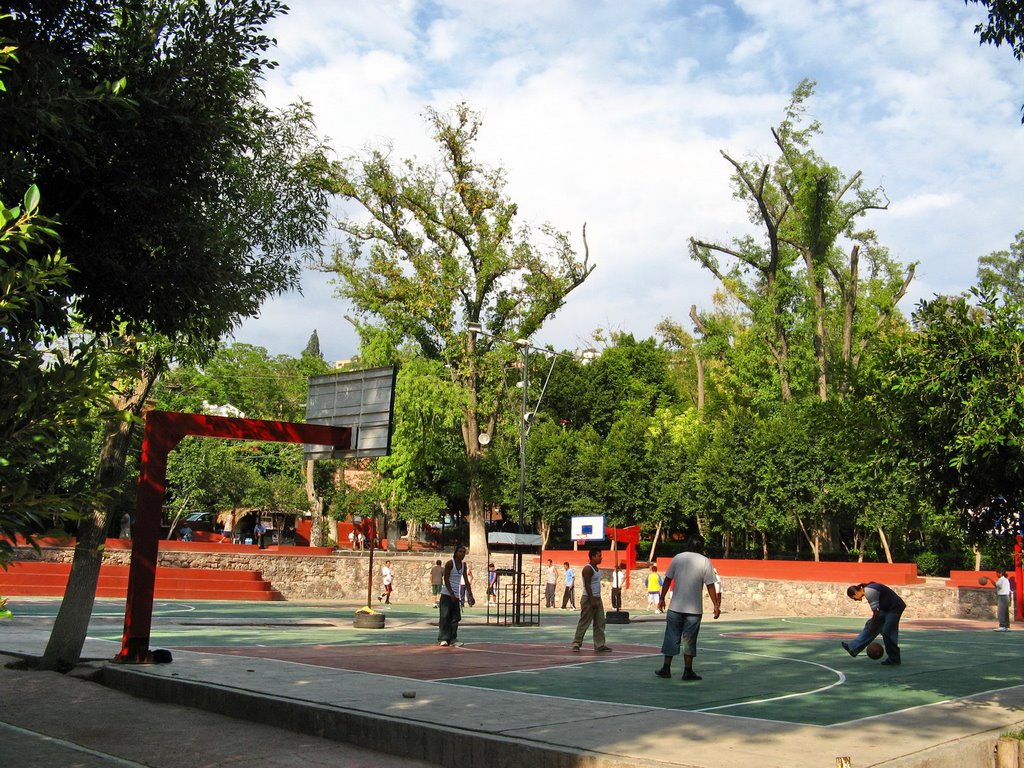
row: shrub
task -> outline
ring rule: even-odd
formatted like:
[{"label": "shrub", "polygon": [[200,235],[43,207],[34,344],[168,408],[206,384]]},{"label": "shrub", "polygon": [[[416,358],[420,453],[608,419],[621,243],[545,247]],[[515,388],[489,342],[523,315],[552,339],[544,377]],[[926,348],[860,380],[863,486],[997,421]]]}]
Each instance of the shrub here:
[{"label": "shrub", "polygon": [[938,575],[942,565],[942,560],[935,552],[925,551],[918,554],[915,559],[918,568],[918,572],[923,575],[933,576]]}]

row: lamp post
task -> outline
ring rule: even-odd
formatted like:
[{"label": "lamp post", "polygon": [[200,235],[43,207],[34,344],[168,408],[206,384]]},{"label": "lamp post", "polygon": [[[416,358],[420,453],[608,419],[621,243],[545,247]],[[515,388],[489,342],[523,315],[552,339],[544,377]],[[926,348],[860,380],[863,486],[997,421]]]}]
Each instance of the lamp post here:
[{"label": "lamp post", "polygon": [[524,534],[526,470],[526,440],[528,429],[528,409],[527,398],[529,375],[528,371],[530,346],[525,339],[516,340],[515,345],[522,352],[522,370],[521,381],[522,393],[519,429],[520,457],[520,468],[518,508],[518,534]]},{"label": "lamp post", "polygon": [[[531,349],[552,357],[552,371],[555,358],[572,356],[532,346],[527,339],[522,338],[515,340],[505,338],[483,331],[480,323],[469,323],[466,328],[471,337],[479,335],[501,342],[510,343],[521,353],[522,370],[520,383],[522,390],[519,424],[519,481],[517,537],[514,544],[515,581],[512,624],[522,624],[523,594],[523,554],[521,538],[525,533],[525,503],[526,481],[526,443],[530,425],[534,412],[530,410],[528,404],[529,360]],[[537,407],[544,393],[542,389]],[[547,381],[544,386],[546,390]]]}]

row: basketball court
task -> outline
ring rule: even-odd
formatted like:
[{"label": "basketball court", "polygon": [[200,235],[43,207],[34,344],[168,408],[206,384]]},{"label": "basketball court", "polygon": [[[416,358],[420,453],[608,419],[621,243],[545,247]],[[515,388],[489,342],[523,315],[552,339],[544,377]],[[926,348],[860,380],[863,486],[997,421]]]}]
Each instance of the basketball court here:
[{"label": "basketball court", "polygon": [[[510,627],[487,624],[485,608],[466,609],[458,636],[464,647],[446,648],[436,645],[436,613],[427,606],[392,606],[386,610],[386,628],[377,630],[352,628],[352,607],[321,603],[249,603],[164,601],[154,605],[152,647],[242,659],[260,659],[461,687],[564,700],[566,706],[587,701],[829,728],[998,693],[1021,685],[1024,631],[992,632],[992,622],[904,620],[901,626],[902,667],[885,667],[863,655],[853,659],[839,646],[864,624],[857,619],[826,617],[705,617],[695,667],[703,682],[680,682],[681,659],[676,660],[671,681],[655,677],[664,625],[662,616],[635,612],[629,625],[608,625],[607,636],[614,653],[593,653],[589,635],[581,653],[571,652],[570,643],[577,616],[573,611],[546,611],[539,627]],[[98,600],[89,638],[119,643],[124,601]],[[59,600],[10,600],[16,617],[53,617]]]}]

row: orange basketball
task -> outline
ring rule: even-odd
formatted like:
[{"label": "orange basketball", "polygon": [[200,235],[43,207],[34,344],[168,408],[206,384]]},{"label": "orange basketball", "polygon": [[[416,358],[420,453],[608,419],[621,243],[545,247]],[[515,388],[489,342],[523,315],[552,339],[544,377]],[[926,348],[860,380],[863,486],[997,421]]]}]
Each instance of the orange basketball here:
[{"label": "orange basketball", "polygon": [[883,646],[877,642],[872,642],[867,646],[865,650],[868,657],[876,660],[882,657],[884,653]]},{"label": "orange basketball", "polygon": [[978,579],[978,583],[983,586],[988,584],[989,583],[989,579],[985,576],[980,576]]}]

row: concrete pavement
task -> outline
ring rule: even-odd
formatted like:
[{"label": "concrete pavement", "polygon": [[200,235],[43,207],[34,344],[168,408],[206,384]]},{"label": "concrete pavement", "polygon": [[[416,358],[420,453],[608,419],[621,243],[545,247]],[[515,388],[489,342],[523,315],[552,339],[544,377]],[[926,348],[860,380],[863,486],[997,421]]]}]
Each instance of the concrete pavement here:
[{"label": "concrete pavement", "polygon": [[[431,764],[469,768],[620,768],[641,766],[687,768],[752,765],[767,768],[833,768],[838,757],[849,757],[851,768],[992,768],[992,746],[1002,731],[1024,724],[1024,688],[1019,686],[972,698],[912,709],[847,727],[815,727],[722,715],[698,713],[487,690],[262,659],[176,651],[172,664],[139,666],[92,661],[77,673],[101,681],[102,685],[55,674],[0,670],[0,753],[5,767],[147,765],[162,768],[193,766],[301,766],[334,765],[415,766]],[[35,656],[41,654],[49,634],[49,621],[17,617],[0,622],[0,654]],[[98,660],[111,659],[118,649],[112,643],[89,640],[83,657]]]}]

